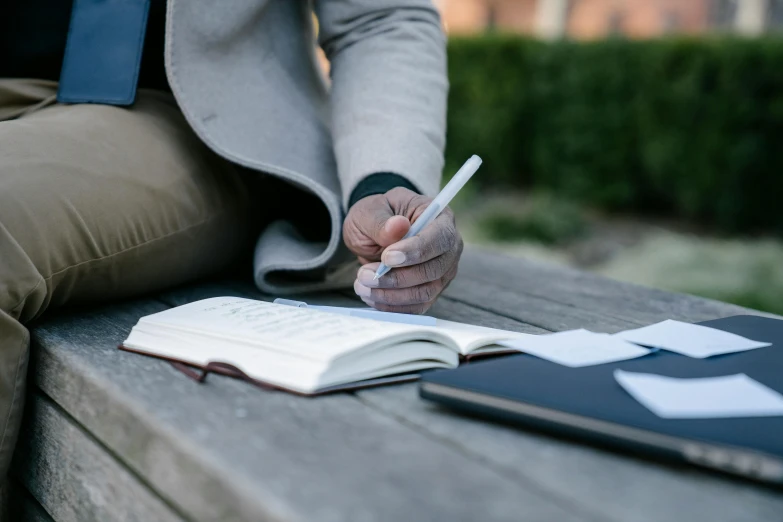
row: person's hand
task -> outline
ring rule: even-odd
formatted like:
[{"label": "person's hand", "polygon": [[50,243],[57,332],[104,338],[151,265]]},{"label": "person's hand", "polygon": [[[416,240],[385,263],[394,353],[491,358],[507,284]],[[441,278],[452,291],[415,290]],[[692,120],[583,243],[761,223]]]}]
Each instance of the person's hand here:
[{"label": "person's hand", "polygon": [[[359,259],[363,266],[359,270],[354,286],[355,291],[366,304],[382,311],[419,314],[426,312],[457,274],[458,262],[463,250],[463,241],[456,227],[454,214],[447,208],[417,236],[401,240],[415,220],[422,214],[432,199],[403,188],[396,188],[384,194],[365,197],[352,206],[344,223],[343,235],[346,245]],[[377,280],[372,281],[378,265],[380,260],[393,269]]]}]

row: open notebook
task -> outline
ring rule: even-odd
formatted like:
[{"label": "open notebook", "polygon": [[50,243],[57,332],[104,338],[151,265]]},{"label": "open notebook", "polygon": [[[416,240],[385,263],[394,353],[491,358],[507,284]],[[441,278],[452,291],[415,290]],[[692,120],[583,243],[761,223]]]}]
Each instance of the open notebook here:
[{"label": "open notebook", "polygon": [[437,319],[436,326],[411,325],[370,319],[235,297],[217,297],[191,303],[141,318],[120,347],[125,350],[157,357],[203,369],[242,377],[256,383],[308,395],[415,379],[411,372],[436,368],[455,368],[465,357],[509,352],[508,348],[500,346],[495,342],[527,335]]}]

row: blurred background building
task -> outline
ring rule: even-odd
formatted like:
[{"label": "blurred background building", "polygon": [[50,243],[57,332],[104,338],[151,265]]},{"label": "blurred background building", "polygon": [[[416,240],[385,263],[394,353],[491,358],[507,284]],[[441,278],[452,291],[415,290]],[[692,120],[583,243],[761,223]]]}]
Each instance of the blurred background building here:
[{"label": "blurred background building", "polygon": [[614,35],[632,38],[648,38],[674,33],[698,34],[713,31],[731,31],[751,35],[783,30],[783,0],[435,0],[442,12],[446,28],[452,34],[473,34],[495,30],[527,34],[545,38],[569,37],[575,39],[595,39]]}]

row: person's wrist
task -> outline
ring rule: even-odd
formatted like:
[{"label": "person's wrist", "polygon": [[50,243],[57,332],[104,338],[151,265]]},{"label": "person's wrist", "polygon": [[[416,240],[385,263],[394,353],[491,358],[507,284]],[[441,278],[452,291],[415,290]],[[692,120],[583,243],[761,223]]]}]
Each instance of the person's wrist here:
[{"label": "person's wrist", "polygon": [[360,181],[351,193],[348,204],[348,209],[354,206],[357,202],[366,197],[374,195],[383,194],[395,188],[403,187],[420,194],[419,190],[408,180],[404,177],[395,173],[385,172],[380,172],[369,175]]}]

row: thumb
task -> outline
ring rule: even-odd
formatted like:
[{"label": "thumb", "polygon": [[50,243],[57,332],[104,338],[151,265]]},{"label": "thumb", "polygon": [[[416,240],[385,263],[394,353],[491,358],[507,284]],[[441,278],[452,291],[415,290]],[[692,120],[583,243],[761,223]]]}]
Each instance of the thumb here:
[{"label": "thumb", "polygon": [[386,201],[372,201],[367,197],[365,201],[361,201],[352,208],[344,224],[344,239],[346,244],[354,253],[367,259],[378,260],[384,248],[398,241],[407,233],[411,226],[409,220],[404,216],[396,215]]},{"label": "thumb", "polygon": [[379,226],[373,239],[377,245],[384,248],[401,240],[409,230],[411,226],[410,222],[405,216],[393,215],[387,219]]}]

